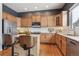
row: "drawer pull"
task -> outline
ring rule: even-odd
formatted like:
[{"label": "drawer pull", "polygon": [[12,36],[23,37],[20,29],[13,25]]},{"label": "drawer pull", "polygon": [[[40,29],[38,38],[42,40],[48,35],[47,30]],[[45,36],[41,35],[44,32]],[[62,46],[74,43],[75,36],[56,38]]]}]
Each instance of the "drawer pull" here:
[{"label": "drawer pull", "polygon": [[74,42],[70,41],[71,44],[76,45]]}]

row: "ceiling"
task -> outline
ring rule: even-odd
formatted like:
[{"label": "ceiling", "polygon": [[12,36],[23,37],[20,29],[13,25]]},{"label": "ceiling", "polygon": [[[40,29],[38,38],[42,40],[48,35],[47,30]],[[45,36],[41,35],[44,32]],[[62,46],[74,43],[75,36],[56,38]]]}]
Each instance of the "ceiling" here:
[{"label": "ceiling", "polygon": [[46,10],[55,9],[59,9],[63,7],[65,3],[7,3],[3,4],[10,8],[16,11],[17,12],[26,12],[33,11]]}]

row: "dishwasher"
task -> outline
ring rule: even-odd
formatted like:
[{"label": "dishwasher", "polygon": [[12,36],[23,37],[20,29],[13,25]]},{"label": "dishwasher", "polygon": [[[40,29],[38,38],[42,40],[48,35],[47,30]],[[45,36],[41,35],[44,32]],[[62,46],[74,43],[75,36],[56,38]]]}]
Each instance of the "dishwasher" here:
[{"label": "dishwasher", "polygon": [[79,56],[79,42],[76,41],[72,39],[68,38],[67,41],[67,56]]}]

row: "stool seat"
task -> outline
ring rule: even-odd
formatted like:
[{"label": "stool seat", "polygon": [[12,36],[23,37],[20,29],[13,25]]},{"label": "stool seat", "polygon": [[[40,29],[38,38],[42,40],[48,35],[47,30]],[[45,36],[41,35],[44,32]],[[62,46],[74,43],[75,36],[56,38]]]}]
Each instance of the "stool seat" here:
[{"label": "stool seat", "polygon": [[31,36],[23,35],[21,36],[20,37],[20,43],[21,47],[25,50],[28,50],[28,56],[32,55],[30,53],[30,49],[35,46],[35,40],[32,41]]}]

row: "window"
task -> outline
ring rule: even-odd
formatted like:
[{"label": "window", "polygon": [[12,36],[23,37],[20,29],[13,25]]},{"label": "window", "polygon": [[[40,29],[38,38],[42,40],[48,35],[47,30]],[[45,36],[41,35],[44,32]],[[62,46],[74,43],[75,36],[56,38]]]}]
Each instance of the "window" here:
[{"label": "window", "polygon": [[71,7],[69,14],[70,19],[69,20],[71,21],[69,22],[72,27],[78,27],[79,25],[79,4],[75,4],[75,5]]}]

